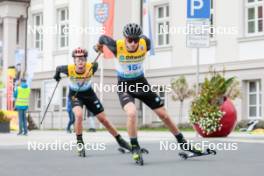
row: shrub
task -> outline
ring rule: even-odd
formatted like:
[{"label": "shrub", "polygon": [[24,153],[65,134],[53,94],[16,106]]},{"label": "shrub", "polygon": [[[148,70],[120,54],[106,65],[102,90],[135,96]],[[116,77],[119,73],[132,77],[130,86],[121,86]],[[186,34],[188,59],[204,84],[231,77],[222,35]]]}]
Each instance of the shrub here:
[{"label": "shrub", "polygon": [[201,84],[199,95],[196,97],[192,103],[190,113],[189,112],[190,118],[190,122],[193,124],[198,124],[201,129],[202,129],[204,133],[209,134],[221,129],[220,121],[224,114],[225,113],[220,110],[220,106],[224,101],[226,97],[233,99],[237,98],[239,95],[239,93],[232,93],[232,90],[237,91],[238,84],[233,77],[226,79],[224,76],[224,71],[223,74],[214,71],[210,71],[211,78],[206,77],[204,83]]},{"label": "shrub", "polygon": [[6,117],[3,111],[1,109],[0,111],[0,123],[9,122],[10,122],[10,119]]}]

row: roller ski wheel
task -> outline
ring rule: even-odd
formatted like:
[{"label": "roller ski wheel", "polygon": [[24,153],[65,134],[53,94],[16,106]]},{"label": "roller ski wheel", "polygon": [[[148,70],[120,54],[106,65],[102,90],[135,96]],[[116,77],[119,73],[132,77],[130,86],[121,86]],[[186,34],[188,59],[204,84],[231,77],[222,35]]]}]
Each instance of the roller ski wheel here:
[{"label": "roller ski wheel", "polygon": [[143,166],[144,164],[144,162],[143,157],[141,152],[140,151],[132,154],[133,159],[137,165]]},{"label": "roller ski wheel", "polygon": [[149,154],[149,151],[148,150],[144,148],[139,148],[141,149],[137,149],[133,152],[132,153],[132,157],[136,164],[142,166],[144,165],[143,154]]},{"label": "roller ski wheel", "polygon": [[85,145],[80,143],[78,144],[77,145],[77,152],[79,157],[86,157],[84,146]]},{"label": "roller ski wheel", "polygon": [[195,153],[191,152],[193,153],[189,152],[191,153],[184,152],[180,152],[179,155],[182,159],[187,160],[185,159],[191,158],[203,156],[212,155],[216,155],[216,151],[214,150],[206,149],[206,151],[201,153]]}]

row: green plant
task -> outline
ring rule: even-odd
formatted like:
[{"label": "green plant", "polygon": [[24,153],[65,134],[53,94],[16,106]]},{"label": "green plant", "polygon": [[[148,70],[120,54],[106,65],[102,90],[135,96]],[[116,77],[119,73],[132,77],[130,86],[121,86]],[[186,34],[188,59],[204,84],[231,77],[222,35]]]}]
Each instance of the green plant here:
[{"label": "green plant", "polygon": [[172,99],[175,101],[180,101],[179,121],[181,123],[183,108],[183,104],[184,100],[194,95],[194,91],[191,89],[189,89],[189,85],[188,85],[187,81],[184,76],[180,76],[178,79],[174,79],[171,81],[172,95]]},{"label": "green plant", "polygon": [[[224,114],[220,109],[220,105],[224,102],[224,97],[233,98],[235,98],[239,95],[233,93],[232,90],[236,90],[238,88],[230,89],[232,86],[236,87],[238,86],[237,82],[234,86],[235,81],[235,77],[227,78],[227,80],[224,76],[224,70],[222,74],[218,72],[214,71],[210,71],[211,78],[206,77],[204,83],[201,84],[200,92],[198,96],[194,100],[192,103],[190,113],[190,122],[193,124],[198,124],[205,134],[210,134],[222,128],[220,121]],[[234,97],[229,97],[229,95],[235,95]]]},{"label": "green plant", "polygon": [[240,88],[240,83],[239,81],[235,79],[230,85],[226,91],[225,96],[233,100],[239,97],[242,98]]},{"label": "green plant", "polygon": [[10,122],[10,119],[5,116],[4,112],[0,110],[0,123]]}]

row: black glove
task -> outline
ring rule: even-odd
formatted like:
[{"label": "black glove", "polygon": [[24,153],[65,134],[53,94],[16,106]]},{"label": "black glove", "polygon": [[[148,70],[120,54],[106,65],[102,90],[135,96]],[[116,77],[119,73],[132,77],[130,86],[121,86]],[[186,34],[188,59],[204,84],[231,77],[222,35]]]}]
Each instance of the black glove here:
[{"label": "black glove", "polygon": [[96,44],[94,47],[94,49],[97,53],[100,52],[102,53],[103,51],[103,45],[99,44]]},{"label": "black glove", "polygon": [[93,75],[98,69],[98,63],[97,62],[93,62],[92,65]]},{"label": "black glove", "polygon": [[58,82],[61,80],[60,72],[56,71],[56,72],[53,78]]}]

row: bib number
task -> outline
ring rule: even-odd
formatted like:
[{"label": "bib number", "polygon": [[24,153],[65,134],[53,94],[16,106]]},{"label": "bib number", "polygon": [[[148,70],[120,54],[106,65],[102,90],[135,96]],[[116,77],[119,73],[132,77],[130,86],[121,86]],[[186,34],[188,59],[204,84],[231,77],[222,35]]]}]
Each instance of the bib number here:
[{"label": "bib number", "polygon": [[128,65],[128,70],[131,71],[141,70],[141,65],[135,64],[131,65]]}]

